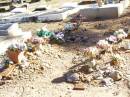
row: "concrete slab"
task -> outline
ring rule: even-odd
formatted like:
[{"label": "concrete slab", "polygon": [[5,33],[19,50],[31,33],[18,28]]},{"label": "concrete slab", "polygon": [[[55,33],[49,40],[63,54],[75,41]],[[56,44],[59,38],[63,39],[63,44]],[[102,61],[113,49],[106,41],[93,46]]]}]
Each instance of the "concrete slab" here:
[{"label": "concrete slab", "polygon": [[36,11],[38,12],[24,13],[20,13],[8,15],[8,14],[4,16],[0,17],[0,23],[9,23],[22,22],[29,22],[30,20],[30,18],[36,17],[41,15],[42,14],[49,12],[47,11]]},{"label": "concrete slab", "polygon": [[9,23],[5,24],[0,24],[0,36],[8,36],[8,32],[7,29],[13,25],[12,23]]},{"label": "concrete slab", "polygon": [[[81,15],[85,16],[86,18],[90,20],[91,19],[95,19],[99,18],[103,19],[116,18],[122,15],[124,10],[125,10],[124,3],[126,1],[123,1],[123,2],[115,4],[111,4],[103,5],[102,7],[98,7],[98,5],[97,4],[93,4],[88,6],[85,7],[87,8],[83,7],[85,8],[81,8],[79,7]],[[125,6],[128,7],[128,4]]]},{"label": "concrete slab", "polygon": [[7,36],[8,34],[9,33],[5,30],[0,30],[0,36]]},{"label": "concrete slab", "polygon": [[53,11],[49,13],[46,13],[37,17],[39,21],[60,21],[65,19],[70,15],[77,13],[79,10],[80,9],[70,8],[63,8],[62,10],[61,8],[59,12],[59,10]]},{"label": "concrete slab", "polygon": [[6,24],[0,24],[0,30],[5,30],[9,28],[12,24],[13,23],[8,23]]}]

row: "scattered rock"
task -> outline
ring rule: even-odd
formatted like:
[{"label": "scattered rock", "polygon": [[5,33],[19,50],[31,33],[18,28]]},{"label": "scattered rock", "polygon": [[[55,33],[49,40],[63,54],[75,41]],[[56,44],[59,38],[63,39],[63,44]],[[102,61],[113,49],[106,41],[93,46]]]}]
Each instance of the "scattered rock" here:
[{"label": "scattered rock", "polygon": [[75,56],[72,60],[73,65],[74,64],[78,64],[83,63],[86,59],[86,58],[78,56]]},{"label": "scattered rock", "polygon": [[115,96],[119,95],[119,91],[117,91],[113,93],[112,92],[113,96]]},{"label": "scattered rock", "polygon": [[102,80],[103,78],[103,71],[99,70],[98,72],[95,72],[94,76],[93,74],[93,79],[98,80]]},{"label": "scattered rock", "polygon": [[126,50],[130,50],[130,43],[129,42],[127,43],[126,44],[124,47]]},{"label": "scattered rock", "polygon": [[0,86],[4,85],[5,83],[5,81],[0,81]]},{"label": "scattered rock", "polygon": [[111,78],[105,78],[101,80],[100,85],[103,86],[111,86],[113,83],[113,79]]},{"label": "scattered rock", "polygon": [[93,76],[91,75],[85,75],[81,77],[82,82],[86,82],[90,83],[93,79]]},{"label": "scattered rock", "polygon": [[105,29],[109,26],[107,24],[99,23],[95,25],[95,28],[100,29]]},{"label": "scattered rock", "polygon": [[70,73],[66,74],[66,81],[71,83],[75,83],[80,81],[79,74],[77,73]]},{"label": "scattered rock", "polygon": [[74,87],[73,90],[84,90],[85,88],[83,83],[76,83],[75,85],[74,83]]},{"label": "scattered rock", "polygon": [[115,71],[110,73],[110,77],[115,81],[118,81],[122,79],[122,75],[121,72]]},{"label": "scattered rock", "polygon": [[116,42],[118,41],[116,36],[112,35],[109,37],[105,39],[111,44],[114,43],[118,43]]},{"label": "scattered rock", "polygon": [[87,65],[85,65],[81,67],[79,71],[80,71],[86,74],[92,73],[94,70],[93,68]]}]

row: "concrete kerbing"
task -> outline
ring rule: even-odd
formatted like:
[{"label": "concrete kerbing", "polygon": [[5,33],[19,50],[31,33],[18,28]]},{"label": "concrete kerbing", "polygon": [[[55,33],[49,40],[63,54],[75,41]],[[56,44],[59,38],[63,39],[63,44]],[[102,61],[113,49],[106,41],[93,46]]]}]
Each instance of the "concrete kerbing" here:
[{"label": "concrete kerbing", "polygon": [[61,9],[61,12],[55,11],[53,11],[47,14],[45,14],[38,16],[38,20],[41,21],[61,21],[65,19],[70,15],[71,15],[76,13],[80,10],[75,8],[73,9],[65,9],[67,10]]},{"label": "concrete kerbing", "polygon": [[36,21],[37,20],[41,22],[52,21],[61,21],[67,19],[69,16],[79,12],[82,16],[87,17],[85,18],[89,20],[94,19],[104,19],[117,18],[121,16],[124,12],[125,10],[129,5],[130,1],[128,0],[124,0],[119,3],[113,4],[102,5],[104,6],[100,7],[99,8],[98,4],[92,4],[82,5],[78,5],[78,6],[74,8],[75,7],[70,8],[72,7],[57,9],[53,9],[45,11],[36,12],[28,13],[29,14],[25,13],[17,14],[8,15],[4,17],[2,16],[0,20],[0,23],[9,23],[13,22],[11,23],[20,22],[27,22],[31,21],[30,19],[34,17],[36,17]]},{"label": "concrete kerbing", "polygon": [[93,4],[94,7],[93,8],[91,7],[87,7],[83,9],[80,9],[80,11],[81,15],[86,16],[88,20],[89,19],[94,19],[99,18],[104,19],[115,18],[120,17],[123,13],[126,7],[127,8],[129,4],[129,2],[126,2],[129,0],[126,0],[120,3],[115,4],[111,4],[103,5],[102,7],[98,7],[95,3],[95,5]]},{"label": "concrete kerbing", "polygon": [[129,0],[125,0],[123,1],[119,2],[121,3],[112,4],[102,5],[104,6],[100,7],[96,4],[80,5],[77,7],[73,9],[65,11],[65,12],[58,13],[52,14],[43,15],[45,14],[41,15],[43,16],[38,16],[38,20],[41,21],[59,21],[64,20],[69,17],[69,16],[74,14],[78,12],[83,16],[87,18],[86,19],[90,20],[93,19],[99,19],[97,18],[104,19],[117,18],[121,16],[126,8],[129,6]]}]

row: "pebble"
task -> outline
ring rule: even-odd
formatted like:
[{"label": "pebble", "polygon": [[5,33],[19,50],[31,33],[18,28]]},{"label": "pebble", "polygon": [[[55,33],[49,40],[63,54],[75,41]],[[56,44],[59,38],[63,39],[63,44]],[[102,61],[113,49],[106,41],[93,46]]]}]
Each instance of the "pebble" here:
[{"label": "pebble", "polygon": [[90,67],[92,68],[96,66],[96,60],[93,59],[93,60],[86,61],[88,62],[86,64]]},{"label": "pebble", "polygon": [[115,81],[118,81],[122,79],[122,75],[121,72],[115,71],[110,73],[110,77]]},{"label": "pebble", "polygon": [[113,79],[111,78],[105,78],[103,79],[102,79],[100,83],[102,87],[103,86],[111,86],[113,83]]},{"label": "pebble", "polygon": [[75,85],[74,83],[74,87],[73,90],[84,90],[85,88],[83,83],[76,83]]},{"label": "pebble", "polygon": [[72,59],[72,63],[75,64],[79,64],[85,61],[87,59],[85,58],[80,56],[76,56]]},{"label": "pebble", "polygon": [[92,73],[94,71],[93,68],[92,68],[87,65],[85,65],[81,67],[80,70],[82,72],[86,74]]},{"label": "pebble", "polygon": [[97,80],[102,80],[103,78],[103,74],[104,72],[100,70],[101,71],[96,72],[93,76],[94,79]]},{"label": "pebble", "polygon": [[66,74],[66,81],[72,83],[74,83],[80,81],[79,74],[77,73],[70,73]]},{"label": "pebble", "polygon": [[93,80],[93,76],[91,75],[83,75],[85,76],[81,77],[81,80],[84,82],[88,82],[89,83]]}]

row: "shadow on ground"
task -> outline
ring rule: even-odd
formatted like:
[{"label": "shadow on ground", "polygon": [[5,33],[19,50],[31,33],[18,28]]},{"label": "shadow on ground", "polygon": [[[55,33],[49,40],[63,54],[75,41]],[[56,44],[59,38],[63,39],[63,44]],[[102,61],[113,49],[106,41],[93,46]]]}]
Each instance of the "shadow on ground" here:
[{"label": "shadow on ground", "polygon": [[98,41],[104,39],[109,36],[109,35],[110,34],[105,31],[96,30],[90,29],[87,30],[86,28],[85,30],[81,30],[78,32],[72,32],[73,34],[67,37],[70,37],[69,41],[66,42],[62,44],[59,45],[63,47],[64,47],[65,50],[72,51],[78,51],[82,49],[83,48],[94,46],[95,46]]}]

